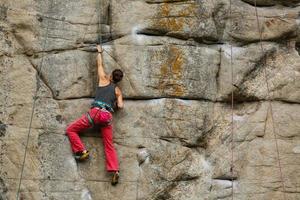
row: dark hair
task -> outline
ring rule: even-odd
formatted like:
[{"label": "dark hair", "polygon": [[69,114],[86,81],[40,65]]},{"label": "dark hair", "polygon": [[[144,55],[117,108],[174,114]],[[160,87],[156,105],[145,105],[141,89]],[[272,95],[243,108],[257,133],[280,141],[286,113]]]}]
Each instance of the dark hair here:
[{"label": "dark hair", "polygon": [[112,78],[114,83],[117,83],[121,81],[123,77],[123,72],[119,69],[115,69],[112,73]]}]

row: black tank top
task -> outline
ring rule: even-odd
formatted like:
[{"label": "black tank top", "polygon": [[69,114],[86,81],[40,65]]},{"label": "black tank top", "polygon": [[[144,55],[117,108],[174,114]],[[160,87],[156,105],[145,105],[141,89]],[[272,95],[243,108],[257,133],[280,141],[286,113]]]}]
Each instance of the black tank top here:
[{"label": "black tank top", "polygon": [[98,101],[102,102],[108,105],[112,108],[114,108],[114,105],[116,101],[115,89],[116,85],[113,83],[108,84],[110,85],[104,86],[98,86],[96,90],[95,98],[95,102]]}]

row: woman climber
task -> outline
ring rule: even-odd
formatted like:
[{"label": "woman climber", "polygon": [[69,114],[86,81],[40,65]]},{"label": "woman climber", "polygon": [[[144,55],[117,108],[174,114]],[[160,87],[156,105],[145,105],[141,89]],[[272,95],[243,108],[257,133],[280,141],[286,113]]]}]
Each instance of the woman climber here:
[{"label": "woman climber", "polygon": [[114,107],[123,108],[123,99],[121,90],[115,85],[122,80],[123,76],[123,72],[119,69],[114,70],[110,76],[106,75],[104,71],[102,59],[102,49],[99,44],[97,46],[98,54],[97,59],[97,63],[99,82],[96,91],[95,99],[91,106],[89,112],[69,125],[66,130],[66,134],[68,135],[71,145],[72,150],[75,156],[75,159],[81,161],[85,160],[89,158],[89,152],[84,146],[78,135],[78,133],[97,124],[101,124],[101,132],[102,132],[104,148],[106,160],[106,168],[108,172],[113,172],[111,184],[115,186],[118,182],[119,176],[119,168],[117,154],[113,144],[112,125],[112,112],[114,112]]}]

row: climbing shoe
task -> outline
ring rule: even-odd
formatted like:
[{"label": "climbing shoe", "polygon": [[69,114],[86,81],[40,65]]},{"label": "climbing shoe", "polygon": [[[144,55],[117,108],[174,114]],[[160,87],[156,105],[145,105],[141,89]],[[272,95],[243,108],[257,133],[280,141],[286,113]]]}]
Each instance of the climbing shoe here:
[{"label": "climbing shoe", "polygon": [[119,177],[119,172],[117,171],[118,172],[114,172],[112,178],[111,184],[114,185],[116,185],[118,183]]},{"label": "climbing shoe", "polygon": [[85,151],[76,152],[75,155],[75,159],[79,161],[83,161],[89,158],[89,151],[87,150],[83,150]]}]

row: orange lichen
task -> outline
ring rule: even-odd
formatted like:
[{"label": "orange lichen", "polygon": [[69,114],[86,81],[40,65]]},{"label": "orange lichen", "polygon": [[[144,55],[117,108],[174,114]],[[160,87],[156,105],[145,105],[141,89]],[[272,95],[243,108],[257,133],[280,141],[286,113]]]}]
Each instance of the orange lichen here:
[{"label": "orange lichen", "polygon": [[165,29],[167,31],[178,31],[182,30],[183,26],[183,19],[178,17],[174,17],[170,16],[170,7],[168,3],[165,3],[161,5],[157,16],[158,16],[158,20],[154,23],[159,26],[159,28]]},{"label": "orange lichen", "polygon": [[193,3],[184,5],[182,8],[181,5],[179,11],[178,8],[180,7],[174,7],[174,5],[171,6],[169,3],[163,3],[158,7],[158,11],[156,16],[154,19],[153,23],[153,27],[163,30],[165,32],[178,32],[183,31],[185,26],[190,26],[192,21],[192,17],[197,17],[198,8],[197,4]]},{"label": "orange lichen", "polygon": [[179,50],[179,49],[174,46],[171,46],[170,48],[170,52],[171,52],[174,58],[173,58],[171,66],[171,69],[173,73],[176,77],[181,77],[182,74],[181,73],[183,61],[182,53]]},{"label": "orange lichen", "polygon": [[169,4],[167,3],[163,3],[160,8],[159,16],[160,15],[162,17],[168,17],[170,15],[170,11]]},{"label": "orange lichen", "polygon": [[181,96],[185,93],[185,89],[183,85],[180,83],[182,80],[182,73],[183,57],[182,53],[177,47],[173,46],[171,46],[169,50],[169,55],[170,55],[167,59],[162,65],[160,69],[160,79],[158,87],[162,94],[163,93],[171,94],[173,96]]},{"label": "orange lichen", "polygon": [[183,17],[192,17],[190,16],[194,17],[195,15],[195,18],[198,12],[198,11],[197,7],[198,8],[197,4],[193,3],[194,4],[188,4],[187,7],[182,10],[178,13],[178,16]]},{"label": "orange lichen", "polygon": [[174,31],[181,31],[183,30],[184,20],[183,18],[162,18],[157,21],[157,26],[158,24],[159,28],[166,29],[167,32]]}]

